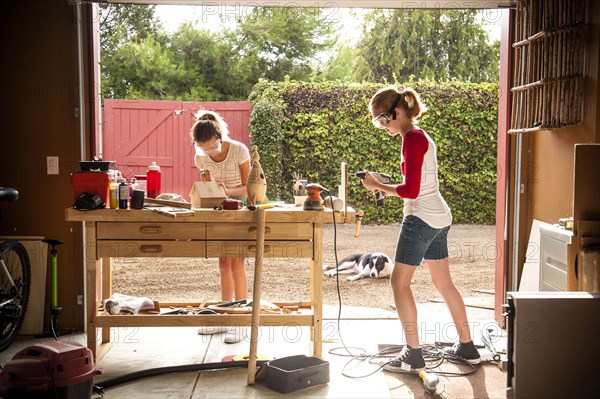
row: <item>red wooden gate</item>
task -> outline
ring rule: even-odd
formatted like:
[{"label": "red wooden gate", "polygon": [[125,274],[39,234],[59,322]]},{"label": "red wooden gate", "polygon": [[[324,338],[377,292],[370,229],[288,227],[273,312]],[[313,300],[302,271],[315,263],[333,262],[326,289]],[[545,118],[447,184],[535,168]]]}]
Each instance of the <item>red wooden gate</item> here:
[{"label": "red wooden gate", "polygon": [[118,100],[105,99],[103,113],[103,159],[117,162],[116,166],[129,181],[136,174],[145,174],[148,165],[155,161],[162,168],[162,192],[182,194],[187,200],[192,183],[200,177],[193,161],[194,151],[189,132],[194,122],[194,115],[200,108],[218,112],[228,124],[230,137],[249,146],[249,122],[252,102],[190,102],[170,101]]}]

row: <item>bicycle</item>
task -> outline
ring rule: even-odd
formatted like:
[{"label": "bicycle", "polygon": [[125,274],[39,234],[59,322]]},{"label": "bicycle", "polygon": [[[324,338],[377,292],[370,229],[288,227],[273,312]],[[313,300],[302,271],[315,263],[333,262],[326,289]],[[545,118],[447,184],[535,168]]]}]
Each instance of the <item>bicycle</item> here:
[{"label": "bicycle", "polygon": [[[31,281],[31,269],[29,257],[26,248],[17,240],[6,240],[0,244],[0,352],[6,350],[14,341],[24,321],[30,295]],[[13,188],[0,187],[0,202],[12,202],[18,200],[18,191]]]}]

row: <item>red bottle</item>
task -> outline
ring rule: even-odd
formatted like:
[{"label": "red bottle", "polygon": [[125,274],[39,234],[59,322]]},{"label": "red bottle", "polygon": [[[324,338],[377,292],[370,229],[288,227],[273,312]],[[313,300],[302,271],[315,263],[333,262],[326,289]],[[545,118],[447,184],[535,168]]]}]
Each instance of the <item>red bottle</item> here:
[{"label": "red bottle", "polygon": [[147,196],[150,198],[156,198],[160,194],[161,184],[161,172],[160,167],[155,163],[157,162],[152,162],[152,165],[149,166],[146,174],[147,176]]}]

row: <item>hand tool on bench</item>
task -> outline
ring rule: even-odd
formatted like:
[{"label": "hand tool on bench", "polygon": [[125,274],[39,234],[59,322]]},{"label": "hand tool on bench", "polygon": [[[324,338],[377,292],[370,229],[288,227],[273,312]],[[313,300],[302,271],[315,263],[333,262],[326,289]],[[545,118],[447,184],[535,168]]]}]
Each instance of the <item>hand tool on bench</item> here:
[{"label": "hand tool on bench", "polygon": [[255,382],[257,351],[261,296],[261,290],[262,270],[264,250],[266,215],[266,210],[263,208],[258,208],[256,217],[257,231],[255,265],[254,278],[252,311],[251,324],[251,328],[250,349],[248,363],[248,377],[247,381],[248,385],[253,385]]}]

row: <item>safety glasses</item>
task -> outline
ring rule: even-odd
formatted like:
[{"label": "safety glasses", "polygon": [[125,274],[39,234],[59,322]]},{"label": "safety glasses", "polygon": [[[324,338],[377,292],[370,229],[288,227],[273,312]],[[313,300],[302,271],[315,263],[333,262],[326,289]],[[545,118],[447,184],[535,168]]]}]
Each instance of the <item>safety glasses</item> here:
[{"label": "safety glasses", "polygon": [[389,125],[391,118],[396,119],[396,112],[395,110],[400,101],[402,94],[399,93],[396,97],[393,103],[387,112],[383,112],[379,114],[372,119],[372,122],[376,128],[381,129],[386,129]]},{"label": "safety glasses", "polygon": [[211,144],[205,147],[203,142],[202,145],[197,142],[194,145],[196,149],[196,152],[202,154],[207,154],[219,152],[221,151],[221,141],[222,140],[218,139]]},{"label": "safety glasses", "polygon": [[390,118],[391,114],[387,112],[384,112],[377,115],[377,116],[372,119],[372,122],[375,127],[379,129],[386,129],[388,126],[390,122]]}]

